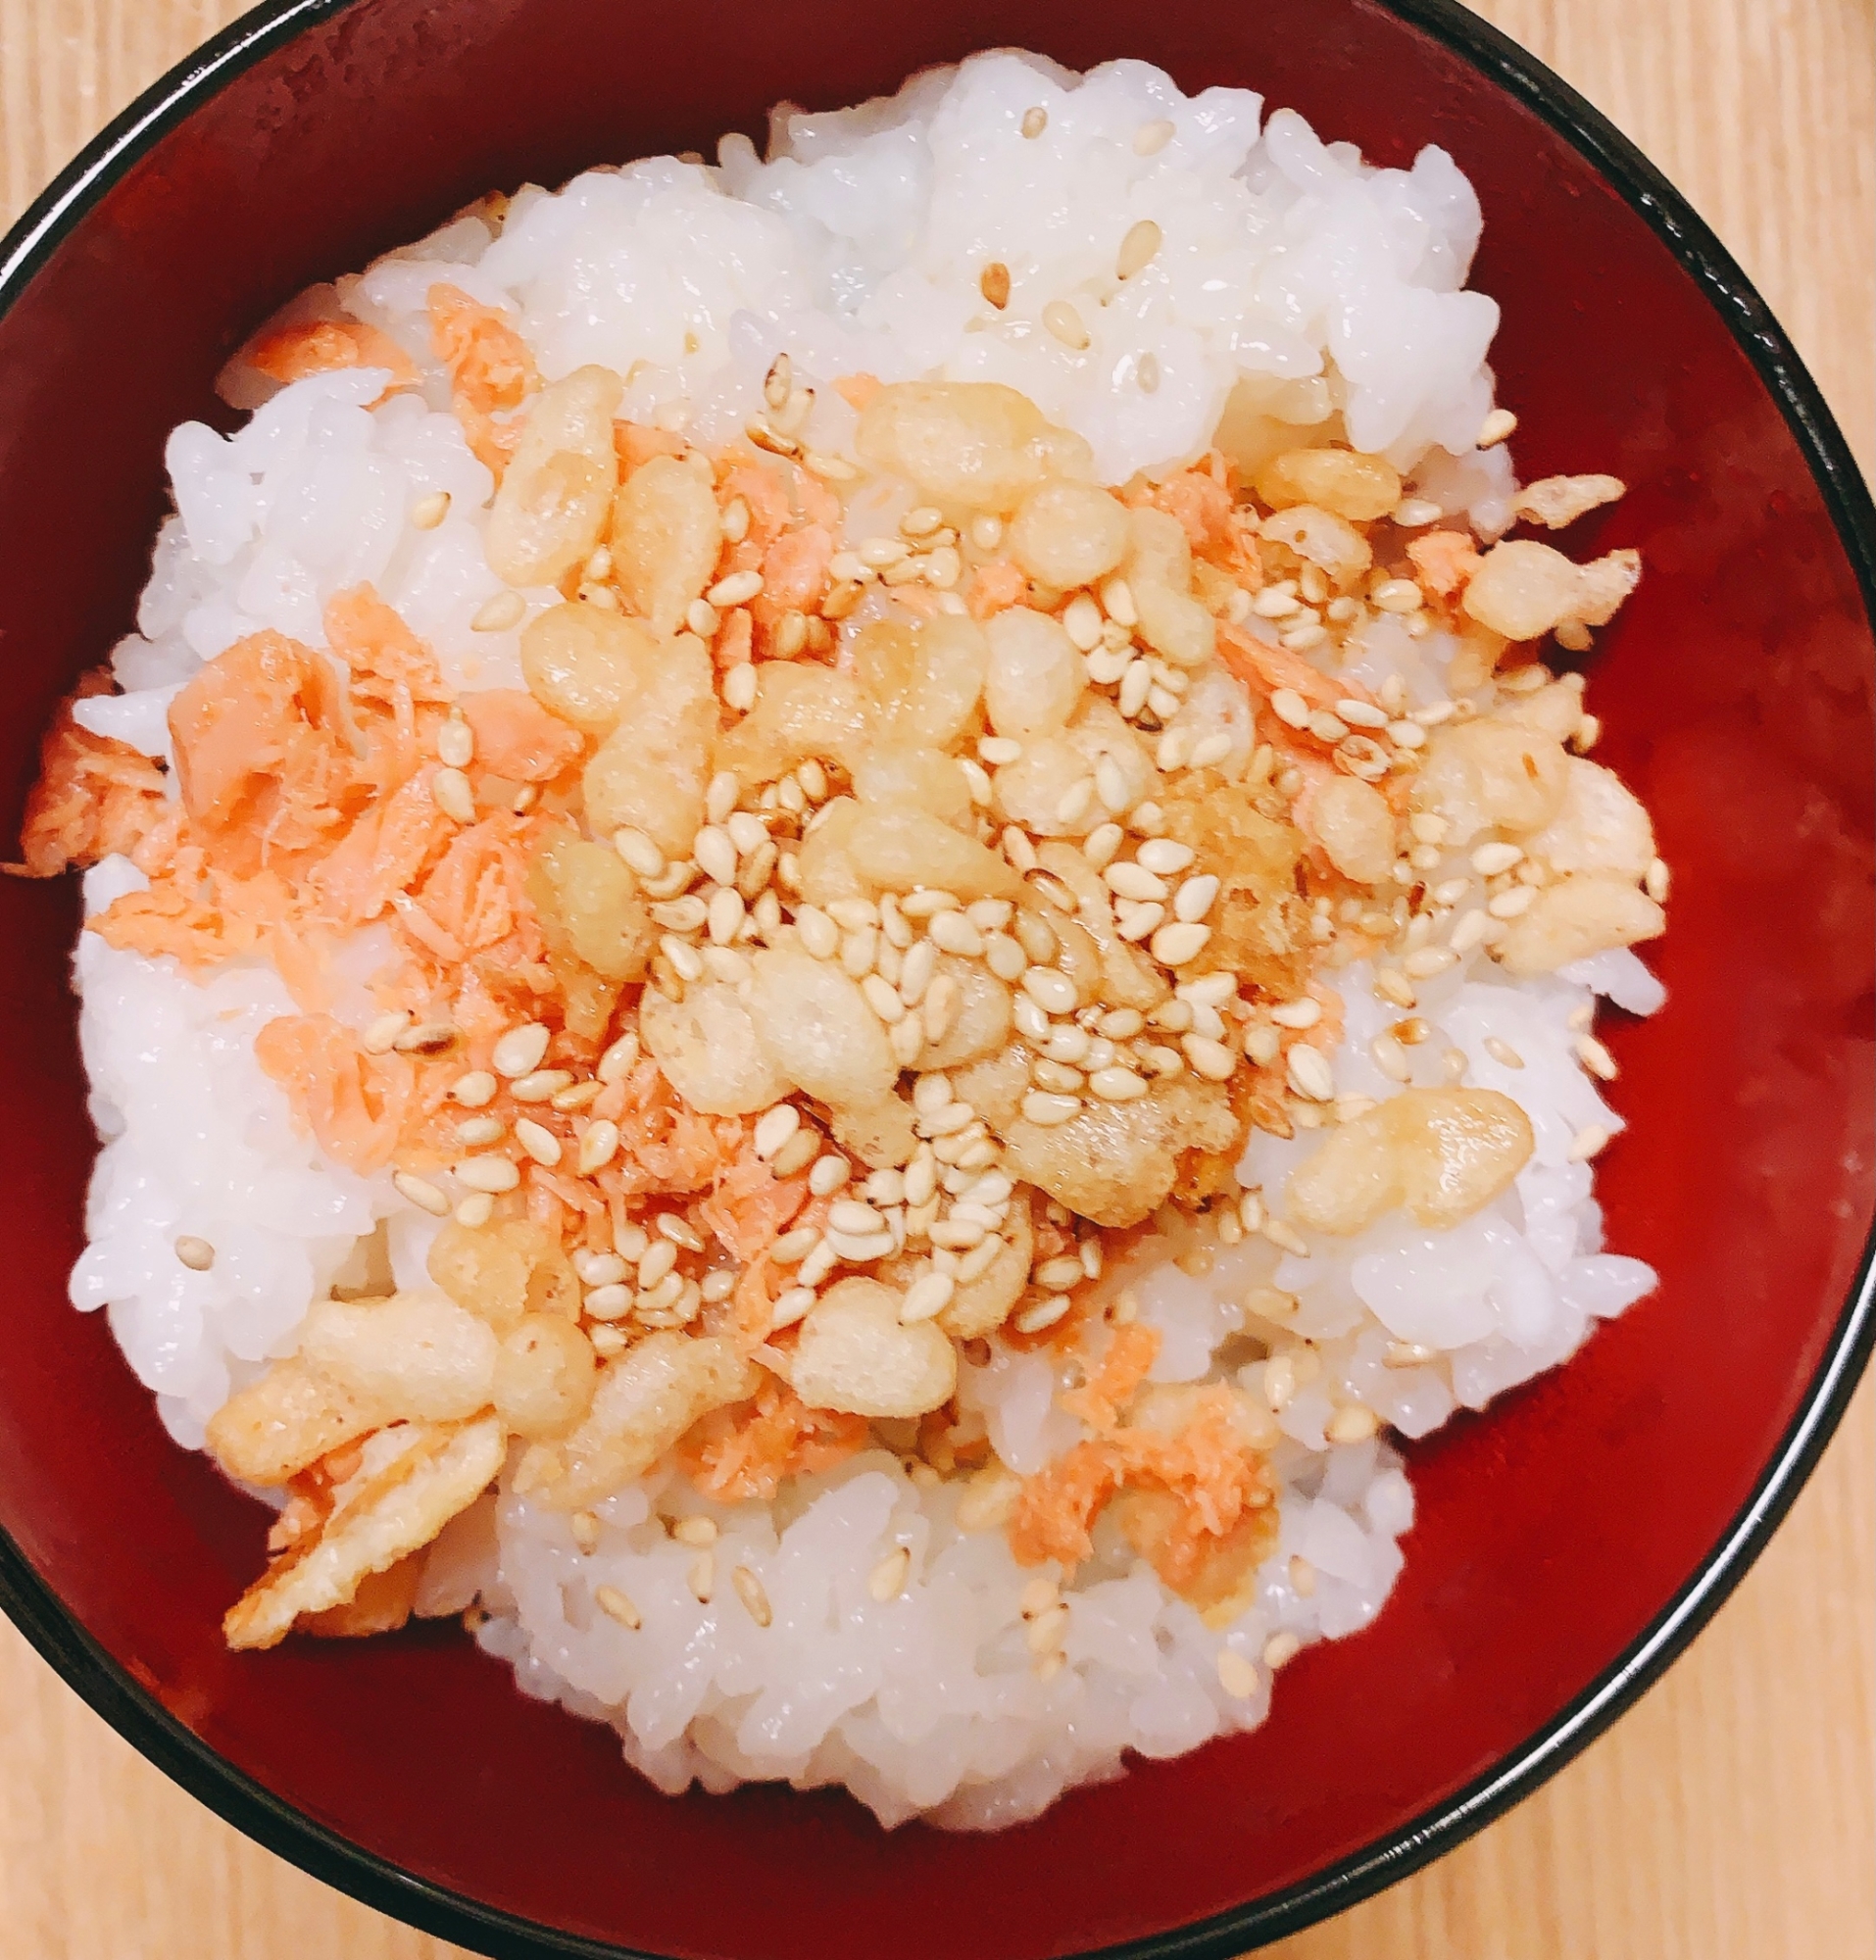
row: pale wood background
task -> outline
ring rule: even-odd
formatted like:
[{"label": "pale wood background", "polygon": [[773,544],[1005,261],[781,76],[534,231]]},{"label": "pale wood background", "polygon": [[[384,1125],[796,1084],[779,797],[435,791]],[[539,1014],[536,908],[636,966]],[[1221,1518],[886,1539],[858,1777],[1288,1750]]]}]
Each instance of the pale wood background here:
[{"label": "pale wood background", "polygon": [[[1661,1687],[1540,1795],[1427,1873],[1272,1951],[1283,1960],[1865,1960],[1876,1937],[1876,1777],[1872,1777],[1872,1673],[1876,1635],[1876,1385],[1866,1384],[1851,1420],[1784,1530],[1732,1602]],[[1660,163],[1739,256],[1790,329],[1869,470],[1876,455],[1876,11],[1871,0],[1487,0],[1480,10],[1567,76]],[[0,1948],[13,1960],[449,1960],[456,1950],[372,1914],[278,1861],[202,1810],[121,1741],[0,1621]],[[225,0],[0,0],[0,202],[6,221],[131,96],[240,10]]]}]

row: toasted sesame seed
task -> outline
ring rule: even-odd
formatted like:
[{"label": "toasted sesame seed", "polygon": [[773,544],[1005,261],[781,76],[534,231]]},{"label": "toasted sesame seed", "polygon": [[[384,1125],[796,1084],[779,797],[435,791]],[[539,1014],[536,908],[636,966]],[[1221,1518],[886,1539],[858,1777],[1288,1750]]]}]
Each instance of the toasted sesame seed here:
[{"label": "toasted sesame seed", "polygon": [[1160,878],[1139,861],[1118,861],[1108,866],[1103,875],[1105,884],[1120,898],[1145,903],[1163,901],[1168,897],[1168,888]]},{"label": "toasted sesame seed", "polygon": [[704,963],[695,949],[673,934],[666,934],[660,941],[659,950],[680,979],[690,983],[702,979],[705,973]]},{"label": "toasted sesame seed", "polygon": [[1305,1043],[1296,1043],[1289,1049],[1286,1059],[1286,1075],[1291,1087],[1300,1095],[1311,1101],[1325,1102],[1332,1101],[1335,1094],[1333,1072],[1327,1059],[1318,1049]]},{"label": "toasted sesame seed", "polygon": [[745,427],[746,438],[757,448],[767,453],[794,459],[801,454],[802,446],[795,437],[759,422],[752,422]]},{"label": "toasted sesame seed", "polygon": [[1302,729],[1308,726],[1310,710],[1307,702],[1294,690],[1286,687],[1275,690],[1271,697],[1271,707],[1278,718],[1293,728]]},{"label": "toasted sesame seed", "polygon": [[1096,788],[1092,776],[1082,778],[1071,785],[1059,800],[1054,812],[1056,820],[1064,826],[1071,827],[1080,823],[1088,813],[1095,800]]},{"label": "toasted sesame seed", "polygon": [[468,1149],[477,1149],[500,1141],[507,1133],[507,1126],[500,1118],[490,1115],[471,1117],[456,1125],[456,1136],[459,1144]]},{"label": "toasted sesame seed", "polygon": [[1077,1114],[1082,1106],[1079,1098],[1055,1092],[1033,1091],[1022,1097],[1021,1112],[1025,1120],[1040,1127],[1053,1127],[1065,1122]]},{"label": "toasted sesame seed", "polygon": [[[212,1242],[198,1236],[184,1234],[173,1241],[173,1250],[178,1261],[188,1269],[197,1272],[207,1272],[213,1267],[217,1254]],[[403,1180],[408,1173],[395,1173],[393,1182],[403,1191]],[[442,1194],[435,1191],[435,1187],[426,1185],[425,1189],[442,1199]],[[443,1210],[448,1211],[448,1200],[443,1199]],[[412,1179],[412,1183],[424,1183],[420,1179]]]},{"label": "toasted sesame seed", "polygon": [[1610,1140],[1610,1134],[1606,1128],[1597,1123],[1584,1126],[1575,1133],[1567,1152],[1568,1161],[1586,1161],[1595,1157],[1604,1149]]},{"label": "toasted sesame seed", "polygon": [[1407,954],[1402,962],[1405,972],[1412,979],[1428,979],[1446,971],[1457,963],[1457,956],[1448,949],[1422,946]]},{"label": "toasted sesame seed", "polygon": [[581,1303],[584,1314],[591,1319],[605,1321],[621,1319],[631,1311],[634,1298],[631,1287],[622,1281],[612,1281],[594,1287],[585,1294]]},{"label": "toasted sesame seed", "polygon": [[1049,301],[1043,308],[1041,318],[1043,326],[1056,340],[1072,351],[1084,351],[1090,344],[1090,335],[1080,314],[1072,304],[1062,299]]},{"label": "toasted sesame seed", "polygon": [[708,906],[706,928],[711,944],[717,948],[727,948],[740,932],[747,916],[747,906],[740,892],[733,887],[719,887],[711,897]]},{"label": "toasted sesame seed", "polygon": [[738,712],[748,712],[754,705],[758,691],[758,676],[754,663],[745,662],[730,667],[722,679],[721,692],[725,705]]},{"label": "toasted sesame seed", "polygon": [[756,1125],[754,1140],[755,1152],[759,1159],[769,1160],[801,1128],[800,1110],[792,1103],[780,1102],[765,1110]]},{"label": "toasted sesame seed", "polygon": [[1022,974],[1021,985],[1026,997],[1047,1014],[1064,1015],[1073,1011],[1078,1000],[1073,983],[1058,969],[1033,964]]},{"label": "toasted sesame seed", "polygon": [[676,1542],[695,1548],[707,1547],[716,1544],[720,1535],[718,1526],[714,1519],[701,1513],[677,1519],[670,1527],[670,1537]]},{"label": "toasted sesame seed", "polygon": [[518,1079],[511,1085],[511,1094],[516,1101],[528,1103],[549,1102],[574,1081],[571,1071],[561,1069],[541,1069]]},{"label": "toasted sesame seed", "polygon": [[1235,1070],[1237,1057],[1223,1042],[1196,1033],[1187,1033],[1180,1038],[1180,1046],[1194,1072],[1207,1080],[1220,1082],[1228,1079]]},{"label": "toasted sesame seed", "polygon": [[1337,1410],[1326,1427],[1325,1433],[1331,1442],[1348,1445],[1367,1441],[1378,1432],[1379,1420],[1374,1410],[1361,1403],[1351,1403]]},{"label": "toasted sesame seed", "polygon": [[559,1165],[564,1150],[559,1139],[541,1124],[529,1118],[520,1118],[516,1122],[514,1133],[517,1142],[525,1152],[538,1163],[550,1168]]},{"label": "toasted sesame seed", "polygon": [[851,1264],[865,1264],[893,1255],[897,1249],[892,1231],[885,1229],[866,1234],[849,1234],[830,1227],[825,1241],[839,1259]]},{"label": "toasted sesame seed", "polygon": [[1525,853],[1520,846],[1505,842],[1491,842],[1479,847],[1472,853],[1470,862],[1473,870],[1481,876],[1495,876],[1510,870],[1524,858]]},{"label": "toasted sesame seed", "polygon": [[1149,946],[1154,957],[1165,966],[1175,968],[1188,963],[1199,956],[1211,937],[1211,929],[1196,921],[1178,920],[1159,927],[1153,934]]},{"label": "toasted sesame seed", "polygon": [[1220,1647],[1216,1659],[1215,1666],[1221,1688],[1233,1699],[1248,1699],[1257,1692],[1260,1679],[1254,1664],[1242,1654],[1230,1647]]},{"label": "toasted sesame seed", "polygon": [[1669,896],[1670,882],[1670,869],[1663,859],[1657,857],[1651,860],[1645,875],[1644,885],[1648,896],[1657,904],[1664,904]]},{"label": "toasted sesame seed", "polygon": [[661,1237],[683,1249],[701,1252],[706,1250],[706,1241],[680,1212],[666,1210],[657,1214],[654,1220],[654,1228]]},{"label": "toasted sesame seed", "polygon": [[610,1119],[599,1119],[589,1124],[579,1137],[576,1157],[576,1169],[581,1176],[591,1176],[607,1166],[617,1154],[620,1140],[618,1125]]},{"label": "toasted sesame seed", "polygon": [[1111,1102],[1138,1101],[1147,1095],[1149,1086],[1137,1072],[1124,1066],[1116,1064],[1095,1070],[1088,1078],[1088,1087],[1091,1093],[1102,1101]]},{"label": "toasted sesame seed", "polygon": [[454,1165],[454,1174],[458,1182],[469,1190],[497,1195],[516,1189],[520,1180],[519,1169],[510,1158],[502,1155],[481,1155],[461,1160]]},{"label": "toasted sesame seed", "polygon": [[628,1263],[619,1253],[582,1250],[574,1253],[570,1260],[581,1283],[590,1288],[617,1283],[627,1277]]},{"label": "toasted sesame seed", "polygon": [[813,1287],[799,1285],[783,1291],[777,1298],[771,1310],[769,1328],[771,1332],[796,1324],[806,1316],[815,1302],[816,1296]]},{"label": "toasted sesame seed", "polygon": [[643,1621],[640,1611],[627,1594],[609,1585],[601,1585],[594,1590],[594,1601],[609,1617],[629,1630],[636,1631],[642,1629]]},{"label": "toasted sesame seed", "polygon": [[912,1325],[936,1317],[951,1301],[957,1283],[951,1276],[933,1270],[925,1273],[908,1290],[901,1304],[899,1316],[902,1324]]},{"label": "toasted sesame seed", "polygon": [[883,1221],[879,1213],[868,1204],[858,1200],[849,1199],[836,1201],[829,1210],[828,1223],[832,1229],[851,1235],[864,1236],[875,1233],[881,1229]]},{"label": "toasted sesame seed", "polygon": [[1178,890],[1173,903],[1174,917],[1179,921],[1194,922],[1202,920],[1210,910],[1217,896],[1220,882],[1216,875],[1205,874],[1187,879]]},{"label": "toasted sesame seed", "polygon": [[472,791],[468,776],[459,768],[443,766],[433,771],[430,780],[431,796],[438,809],[453,820],[465,824],[474,823],[476,814]]},{"label": "toasted sesame seed", "polygon": [[716,1571],[715,1554],[709,1550],[704,1550],[691,1562],[686,1575],[687,1587],[700,1604],[709,1604],[715,1592]]},{"label": "toasted sesame seed", "polygon": [[885,1604],[900,1596],[910,1570],[911,1554],[909,1546],[900,1545],[875,1564],[868,1578],[868,1593],[878,1603]]},{"label": "toasted sesame seed", "polygon": [[1484,419],[1477,438],[1477,447],[1484,449],[1495,446],[1508,438],[1516,430],[1518,418],[1511,411],[1496,407]]},{"label": "toasted sesame seed", "polygon": [[1153,219],[1141,219],[1132,224],[1122,238],[1116,256],[1115,274],[1122,282],[1145,269],[1160,252],[1163,238],[1161,227]]},{"label": "toasted sesame seed", "polygon": [[733,1569],[731,1576],[733,1590],[753,1621],[759,1628],[767,1628],[772,1622],[772,1608],[761,1581],[754,1571],[742,1564]]},{"label": "toasted sesame seed", "polygon": [[1424,596],[1416,581],[1407,578],[1387,579],[1369,594],[1370,602],[1382,611],[1397,613],[1407,613],[1418,610],[1423,603]]},{"label": "toasted sesame seed", "polygon": [[670,1239],[662,1237],[649,1242],[638,1262],[638,1281],[641,1289],[653,1289],[674,1271],[678,1249]]},{"label": "toasted sesame seed", "polygon": [[1072,1303],[1069,1294],[1061,1294],[1026,1308],[1014,1315],[1012,1323],[1016,1331],[1022,1333],[1040,1332],[1061,1320],[1069,1310]]},{"label": "toasted sesame seed", "polygon": [[1575,1053],[1586,1069],[1592,1074],[1605,1081],[1615,1080],[1619,1070],[1611,1054],[1604,1044],[1591,1035],[1585,1034],[1579,1037],[1575,1045]]},{"label": "toasted sesame seed", "polygon": [[526,612],[525,602],[519,592],[509,589],[496,593],[480,607],[470,619],[471,630],[479,632],[496,632],[509,630],[519,624]]},{"label": "toasted sesame seed", "polygon": [[400,1011],[393,1011],[378,1016],[368,1024],[361,1037],[361,1046],[367,1054],[381,1054],[391,1052],[397,1040],[410,1025],[410,1014]]},{"label": "toasted sesame seed", "polygon": [[1039,104],[1026,109],[1021,117],[1019,126],[1021,135],[1027,139],[1039,138],[1046,128],[1048,123],[1048,113],[1046,108]]},{"label": "toasted sesame seed", "polygon": [[763,574],[754,568],[731,573],[714,583],[704,595],[708,604],[720,611],[747,604],[763,591]]}]

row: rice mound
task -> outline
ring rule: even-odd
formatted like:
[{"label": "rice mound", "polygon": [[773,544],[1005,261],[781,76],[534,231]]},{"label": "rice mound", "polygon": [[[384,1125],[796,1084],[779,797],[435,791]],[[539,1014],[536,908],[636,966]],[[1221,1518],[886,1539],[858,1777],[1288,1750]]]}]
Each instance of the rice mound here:
[{"label": "rice mound", "polygon": [[[321,647],[324,602],[365,580],[436,651],[453,688],[518,687],[520,626],[559,594],[539,590],[512,628],[470,624],[501,587],[480,548],[491,475],[468,449],[429,348],[425,296],[439,278],[514,314],[549,379],[597,362],[627,377],[621,416],[713,444],[741,434],[783,349],[801,372],[1006,381],[1088,441],[1105,484],[1190,462],[1233,414],[1271,414],[1307,432],[1338,413],[1354,448],[1387,455],[1418,497],[1496,536],[1515,494],[1506,450],[1474,446],[1492,400],[1493,301],[1463,287],[1481,220],[1469,183],[1441,150],[1384,172],[1241,89],[1183,96],[1160,71],[1120,61],[1080,78],[1025,55],[996,54],[917,77],[895,97],[825,116],[776,111],[768,159],[730,136],[716,168],[664,157],[517,194],[498,228],[473,214],[288,308],[277,322],[345,316],[390,333],[420,367],[422,387],[382,400],[377,369],[320,374],[275,390],[231,368],[225,392],[253,415],[230,438],[187,423],[167,451],[175,497],[132,634],[112,657],[123,693],[79,702],[79,724],[168,758],[167,708],[201,663],[264,627]],[[1075,1582],[1061,1666],[1044,1679],[1025,1641],[1025,1570],[1000,1532],[960,1528],[963,1484],[923,1488],[881,1449],[787,1487],[775,1504],[711,1505],[666,1467],[598,1506],[598,1543],[576,1545],[566,1515],[508,1489],[450,1525],[428,1564],[420,1611],[482,1608],[481,1644],[513,1664],[521,1689],[616,1727],[629,1761],[666,1791],[764,1778],[846,1786],[881,1819],[985,1830],[1036,1814],[1065,1788],[1262,1722],[1274,1672],[1300,1644],[1368,1625],[1389,1596],[1414,1502],[1384,1440],[1330,1441],[1336,1390],[1412,1438],[1555,1364],[1654,1284],[1646,1264],[1605,1252],[1581,1134],[1621,1129],[1577,1051],[1596,995],[1650,1013],[1662,990],[1630,951],[1516,981],[1476,950],[1421,986],[1410,1083],[1446,1082],[1449,1051],[1527,1113],[1537,1149],[1510,1191],[1450,1232],[1418,1230],[1402,1214],[1298,1256],[1256,1235],[1176,1263],[1166,1242],[1103,1277],[1103,1298],[1129,1287],[1161,1343],[1151,1380],[1266,1388],[1269,1343],[1311,1341],[1320,1368],[1278,1398],[1281,1539],[1236,1621],[1210,1627],[1104,1524]],[[265,961],[234,960],[205,980],[85,935],[75,964],[100,1154],[72,1298],[82,1311],[108,1304],[114,1333],[179,1442],[193,1447],[231,1390],[294,1348],[299,1318],[381,1219],[399,1282],[419,1285],[435,1224],[381,1174],[362,1178],[325,1159],[253,1057],[255,1032],[291,1000]],[[998,1346],[960,1380],[1008,1468],[1028,1475],[1084,1432],[1057,1403],[1057,1363]],[[1396,676],[1414,705],[1444,700],[1454,641],[1378,616],[1342,671],[1372,688]],[[1403,1088],[1369,1054],[1398,1012],[1358,966],[1338,973],[1347,1032],[1333,1058],[1336,1094],[1385,1100]],[[1046,331],[981,331],[983,263],[1007,266],[1014,314],[1071,303],[1098,358],[1083,361]],[[760,1569],[773,1620],[760,1628],[723,1584],[702,1604],[672,1520],[713,1517],[716,1567]],[[368,928],[343,955],[337,1014],[363,1026],[382,943]],[[1241,1184],[1274,1191],[1311,1145],[1252,1130]],[[803,440],[832,455],[852,453],[854,412],[822,386]],[[1118,241],[1145,219],[1164,239],[1150,273],[1114,278]],[[141,881],[123,858],[88,874],[88,913]],[[897,1545],[911,1548],[904,1591],[882,1600],[868,1579]],[[185,1231],[218,1248],[212,1270],[188,1271],[170,1252]],[[635,1601],[643,1628],[630,1634],[595,1602],[606,1586]],[[420,532],[405,513],[443,490],[449,514]],[[1281,1322],[1245,1302],[1291,1298]]]}]

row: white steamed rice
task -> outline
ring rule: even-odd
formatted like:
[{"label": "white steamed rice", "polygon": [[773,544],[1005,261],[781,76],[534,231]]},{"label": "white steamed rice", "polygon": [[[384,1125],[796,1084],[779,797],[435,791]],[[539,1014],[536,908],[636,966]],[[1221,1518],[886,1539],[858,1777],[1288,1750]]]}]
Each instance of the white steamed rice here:
[{"label": "white steamed rice", "polygon": [[[516,196],[498,235],[471,215],[281,316],[351,315],[394,335],[422,368],[424,387],[373,408],[378,372],[326,373],[264,396],[246,369],[229,389],[256,413],[231,439],[187,423],[168,449],[177,514],[163,528],[137,626],[112,662],[124,693],[80,704],[84,725],[165,755],[169,701],[203,662],[263,626],[320,647],[324,602],[367,579],[438,653],[456,688],[518,684],[518,632],[470,631],[497,583],[479,540],[491,478],[466,447],[428,343],[425,295],[439,277],[516,314],[549,379],[593,361],[628,376],[623,415],[714,443],[740,433],[779,349],[805,373],[1001,379],[1090,440],[1103,481],[1180,465],[1205,448],[1233,395],[1308,427],[1339,410],[1356,447],[1387,453],[1421,495],[1496,533],[1513,489],[1506,452],[1472,447],[1490,401],[1494,302],[1462,288],[1480,226],[1476,197],[1448,156],[1428,148],[1409,172],[1377,171],[1244,90],[1184,97],[1156,69],[1118,62],[1080,80],[1025,56],[996,55],[915,79],[897,98],[827,116],[777,115],[769,162],[731,136],[716,169],[662,158]],[[1447,1049],[1528,1112],[1538,1148],[1511,1191],[1452,1232],[1418,1232],[1400,1217],[1298,1258],[1253,1237],[1194,1276],[1165,1259],[1113,1274],[1163,1337],[1154,1380],[1261,1383],[1263,1327],[1239,1303],[1259,1285],[1290,1292],[1322,1367],[1281,1409],[1282,1539],[1249,1613],[1211,1631],[1106,1528],[1077,1581],[1064,1668],[1045,1682],[1029,1663],[1016,1600],[1027,1580],[1001,1533],[957,1529],[958,1489],[919,1490],[888,1453],[867,1452],[764,1505],[709,1506],[667,1471],[603,1504],[598,1548],[580,1553],[562,1515],[508,1494],[451,1526],[425,1579],[430,1608],[487,1604],[482,1643],[514,1663],[522,1688],[617,1727],[628,1759],[666,1790],[764,1777],[847,1785],[889,1825],[915,1812],[973,1829],[1030,1816],[1072,1784],[1115,1774],[1125,1750],[1166,1756],[1264,1718],[1275,1637],[1335,1638],[1368,1623],[1388,1597],[1413,1499],[1386,1445],[1325,1440],[1335,1383],[1412,1438],[1569,1356],[1594,1325],[1651,1290],[1649,1267],[1604,1251],[1589,1164],[1569,1160],[1584,1126],[1622,1127],[1577,1060],[1574,1016],[1598,993],[1652,1012],[1662,991],[1629,952],[1516,983],[1478,952],[1423,987],[1413,1081],[1439,1082]],[[103,1146],[72,1298],[101,1307],[177,1440],[193,1447],[230,1389],[294,1348],[298,1319],[378,1219],[388,1219],[399,1280],[419,1283],[433,1222],[391,1188],[323,1160],[253,1056],[257,1028],[292,1004],[271,967],[238,959],[202,981],[86,935],[77,953],[84,1051]],[[963,1380],[1006,1464],[1027,1473],[1082,1432],[1056,1404],[1053,1362],[1001,1349]],[[654,1521],[707,1509],[724,1531],[717,1559],[762,1570],[774,1624],[760,1631],[725,1587],[701,1606],[685,1582],[690,1553]],[[1449,644],[1378,619],[1347,671],[1372,686],[1399,672],[1416,704],[1442,698]],[[1359,967],[1337,975],[1348,1020],[1335,1087],[1380,1099],[1396,1089],[1367,1058],[1367,1041],[1394,1017]],[[1050,298],[1080,301],[1099,359],[1080,362],[1026,320]],[[365,932],[348,952],[341,1014],[362,1025],[383,943]],[[1241,1180],[1274,1190],[1307,1145],[1254,1131]],[[1115,242],[1144,216],[1165,234],[1151,271],[1115,286]],[[823,385],[807,438],[834,453],[851,448],[852,412]],[[1008,263],[1015,319],[982,330],[977,269]],[[906,1593],[881,1605],[866,1577],[896,1544],[913,1553]],[[123,858],[88,874],[88,911],[140,881]],[[629,1636],[593,1603],[605,1584],[639,1603],[645,1628]],[[171,1250],[184,1232],[219,1249],[210,1272],[184,1269]],[[438,528],[412,528],[412,504],[435,489],[453,493]],[[1257,1670],[1254,1693],[1220,1687],[1221,1648]],[[1424,1366],[1384,1367],[1383,1351],[1402,1341],[1432,1350]],[[1144,156],[1135,132],[1163,120],[1171,135]],[[1143,351],[1160,361],[1158,392],[1136,385]],[[1015,125],[1038,103],[1049,124],[1030,140]],[[1494,1036],[1524,1057],[1519,1070],[1493,1059]]]}]

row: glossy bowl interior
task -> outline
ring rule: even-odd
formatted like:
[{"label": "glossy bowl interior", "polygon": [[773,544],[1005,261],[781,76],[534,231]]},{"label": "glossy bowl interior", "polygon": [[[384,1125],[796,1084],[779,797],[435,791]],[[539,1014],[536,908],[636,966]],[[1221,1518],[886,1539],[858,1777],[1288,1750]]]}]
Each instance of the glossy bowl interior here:
[{"label": "glossy bowl interior", "polygon": [[928,0],[920,7],[617,0],[311,0],[261,9],[138,108],[21,228],[0,297],[0,758],[9,832],[52,703],[128,623],[162,504],[161,440],[177,418],[207,413],[220,361],[281,297],[415,235],[481,190],[760,128],[773,99],[834,107],[984,45],[1014,41],[1080,68],[1123,53],[1161,63],[1185,85],[1247,83],[1389,165],[1441,142],[1478,185],[1487,228],[1474,279],[1505,307],[1494,356],[1523,472],[1615,470],[1631,494],[1563,540],[1578,552],[1640,544],[1649,573],[1594,662],[1605,754],[1651,802],[1675,880],[1664,1014],[1614,1034],[1631,1132],[1607,1152],[1603,1190],[1612,1246],[1654,1261],[1664,1283],[1567,1367],[1409,1452],[1420,1505],[1405,1577],[1376,1627],[1296,1662],[1261,1732],[1067,1797],[1039,1822],[988,1839],[879,1829],[844,1795],[750,1788],[729,1799],[665,1799],[624,1769],[611,1734],[526,1700],[454,1630],[232,1657],[217,1622],[260,1559],[260,1511],[168,1441],[103,1324],[65,1304],[92,1149],[66,978],[74,892],[0,879],[1,1240],[10,1250],[0,1402],[0,1586],[15,1616],[87,1695],[173,1774],[265,1841],[387,1909],[495,1952],[583,1951],[587,1941],[669,1956],[1027,1960],[1134,1942],[1152,1953],[1227,1954],[1358,1896],[1463,1834],[1569,1753],[1659,1665],[1731,1584],[1827,1434],[1866,1344],[1871,1174],[1871,554],[1868,497],[1785,344],[1705,232],[1566,89],[1442,0],[1403,0],[1418,25],[1367,0],[1111,6],[1095,0]]}]

